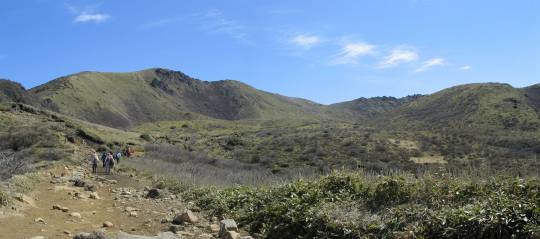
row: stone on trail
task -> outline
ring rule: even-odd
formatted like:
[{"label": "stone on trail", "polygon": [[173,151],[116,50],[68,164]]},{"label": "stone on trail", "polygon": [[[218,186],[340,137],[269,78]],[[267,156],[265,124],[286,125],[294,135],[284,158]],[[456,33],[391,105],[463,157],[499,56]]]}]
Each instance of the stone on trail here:
[{"label": "stone on trail", "polygon": [[28,204],[32,205],[33,203],[33,199],[23,194],[19,193],[15,195],[14,198],[18,201]]},{"label": "stone on trail", "polygon": [[73,238],[74,239],[107,239],[107,238],[104,232],[100,231],[95,231],[91,233],[84,232],[76,234]]},{"label": "stone on trail", "polygon": [[82,218],[81,214],[77,212],[73,212],[69,214],[69,216],[77,218],[80,218],[78,219]]},{"label": "stone on trail", "polygon": [[114,224],[113,223],[109,221],[105,221],[104,223],[103,221],[103,227],[105,227],[109,228],[114,226]]},{"label": "stone on trail", "polygon": [[219,236],[222,237],[226,236],[226,234],[230,231],[238,231],[238,228],[236,222],[232,219],[225,219],[220,222],[220,227]]},{"label": "stone on trail", "polygon": [[220,226],[217,224],[213,224],[209,225],[208,229],[213,233],[216,233],[220,231]]},{"label": "stone on trail", "polygon": [[97,187],[93,184],[86,184],[85,187],[85,191],[97,192],[95,191],[97,191]]},{"label": "stone on trail", "polygon": [[175,216],[174,220],[173,218],[173,223],[176,224],[182,224],[187,223],[194,224],[198,222],[198,218],[192,211],[188,210],[183,213]]},{"label": "stone on trail", "polygon": [[35,236],[33,237],[29,238],[31,239],[47,239],[47,237],[43,236]]},{"label": "stone on trail", "polygon": [[99,200],[100,198],[97,192],[92,192],[89,194],[89,198]]},{"label": "stone on trail", "polygon": [[121,231],[118,235],[117,239],[182,239],[173,233],[171,232],[169,232],[160,233],[156,236],[147,236],[133,235],[122,232]]},{"label": "stone on trail", "polygon": [[171,225],[169,228],[169,232],[170,231],[174,233],[177,233],[181,231],[185,230],[184,226],[180,225],[173,225],[175,224]]},{"label": "stone on trail", "polygon": [[225,233],[222,237],[222,239],[240,239],[240,234],[238,232],[234,231],[229,231]]},{"label": "stone on trail", "polygon": [[85,187],[86,183],[84,180],[77,178],[79,179],[75,179],[74,182],[74,186],[79,187]]},{"label": "stone on trail", "polygon": [[41,223],[46,224],[46,223],[44,219],[40,217],[37,218],[36,219],[35,217],[34,222],[39,223]]}]

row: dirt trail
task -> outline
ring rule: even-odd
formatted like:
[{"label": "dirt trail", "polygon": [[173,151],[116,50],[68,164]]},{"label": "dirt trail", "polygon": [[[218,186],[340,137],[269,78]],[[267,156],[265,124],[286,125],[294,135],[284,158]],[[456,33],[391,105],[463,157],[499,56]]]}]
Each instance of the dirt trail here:
[{"label": "dirt trail", "polygon": [[[150,199],[143,197],[144,187],[149,185],[150,183],[141,179],[124,175],[104,175],[101,168],[97,176],[90,175],[86,170],[79,167],[66,168],[62,166],[57,168],[39,172],[40,182],[32,193],[27,195],[34,201],[26,204],[14,214],[0,218],[0,238],[12,239],[29,238],[36,236],[43,236],[47,238],[72,238],[74,234],[81,232],[90,232],[101,229],[113,238],[120,231],[141,235],[155,235],[159,232],[167,231],[170,225],[169,223],[161,223],[163,219],[172,217],[173,213],[185,210],[185,203],[176,198]],[[76,187],[67,179],[80,173],[85,181],[98,186],[97,193],[101,199],[81,198],[75,195],[89,195],[89,192],[82,187]],[[211,238],[209,234],[205,232],[209,222],[201,222],[183,233],[182,238]],[[53,209],[53,204],[69,208],[68,212]],[[106,221],[113,223],[114,227],[106,228],[102,225]],[[73,212],[80,213],[81,218],[70,216]],[[35,221],[41,217],[44,222]],[[56,175],[65,175],[60,178]]]}]

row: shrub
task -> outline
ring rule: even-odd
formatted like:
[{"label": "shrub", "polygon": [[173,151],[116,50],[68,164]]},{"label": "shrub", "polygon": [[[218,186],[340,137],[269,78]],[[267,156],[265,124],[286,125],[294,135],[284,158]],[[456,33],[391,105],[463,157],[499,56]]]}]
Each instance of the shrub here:
[{"label": "shrub", "polygon": [[391,176],[371,178],[366,174],[333,172],[329,175],[315,180],[301,180],[277,186],[267,187],[233,187],[222,189],[211,187],[184,188],[178,191],[187,199],[195,201],[200,207],[215,215],[223,217],[232,217],[253,234],[259,234],[263,238],[422,238],[531,238],[540,228],[540,183],[536,180],[525,180],[500,177],[491,180],[475,182],[461,177],[450,177],[445,174],[428,175],[419,179],[406,179],[406,177]]},{"label": "shrub", "polygon": [[0,188],[0,207],[9,205],[9,204],[11,201],[11,197]]},{"label": "shrub", "polygon": [[142,139],[148,142],[152,142],[155,141],[154,137],[148,134],[143,134],[139,137]]},{"label": "shrub", "polygon": [[83,139],[98,144],[105,144],[105,141],[99,136],[98,135],[88,131],[81,128],[79,128],[76,130],[76,134]]}]

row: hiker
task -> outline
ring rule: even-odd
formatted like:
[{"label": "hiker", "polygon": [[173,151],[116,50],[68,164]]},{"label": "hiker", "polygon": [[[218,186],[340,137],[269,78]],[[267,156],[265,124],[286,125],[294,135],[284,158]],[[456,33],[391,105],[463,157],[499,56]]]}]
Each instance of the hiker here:
[{"label": "hiker", "polygon": [[102,165],[103,163],[103,168],[106,168],[106,162],[107,156],[106,152],[102,152],[104,153],[101,155]]},{"label": "hiker", "polygon": [[115,159],[116,159],[118,165],[120,162],[120,160],[122,156],[122,154],[119,150],[115,155]]},{"label": "hiker", "polygon": [[107,157],[108,163],[108,172],[110,175],[112,170],[113,170],[115,162],[114,163],[114,158],[112,152],[109,152]]},{"label": "hiker", "polygon": [[93,151],[93,154],[91,155],[92,171],[93,174],[97,174],[97,169],[98,161],[100,161],[99,157],[96,151]]},{"label": "hiker", "polygon": [[109,153],[110,154],[106,154],[105,160],[104,162],[105,168],[105,172],[108,174],[110,174],[111,168],[112,155]]}]

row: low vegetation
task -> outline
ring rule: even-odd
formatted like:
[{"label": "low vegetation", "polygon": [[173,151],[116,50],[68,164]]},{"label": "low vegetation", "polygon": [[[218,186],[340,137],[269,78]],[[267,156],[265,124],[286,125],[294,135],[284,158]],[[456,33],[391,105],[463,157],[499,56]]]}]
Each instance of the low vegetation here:
[{"label": "low vegetation", "polygon": [[504,176],[492,177],[483,179],[465,175],[453,176],[446,174],[428,174],[418,177],[400,173],[387,176],[375,176],[370,174],[336,172],[315,180],[300,180],[276,186],[254,187],[241,186],[224,188],[206,187],[194,187],[172,180],[157,180],[156,185],[182,194],[185,199],[192,200],[200,207],[217,216],[234,218],[248,231],[263,238],[528,238],[540,234],[540,182],[536,179],[526,179]]}]

